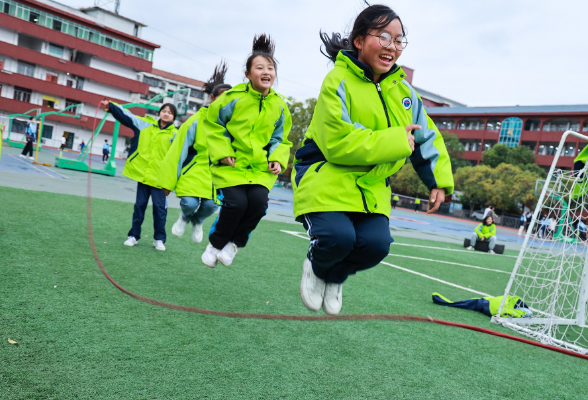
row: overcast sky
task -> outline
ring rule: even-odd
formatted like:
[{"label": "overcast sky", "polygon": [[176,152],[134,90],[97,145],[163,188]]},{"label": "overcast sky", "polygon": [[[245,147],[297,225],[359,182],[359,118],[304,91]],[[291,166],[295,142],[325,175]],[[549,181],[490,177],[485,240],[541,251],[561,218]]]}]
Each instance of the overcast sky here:
[{"label": "overcast sky", "polygon": [[[588,104],[588,22],[588,1],[574,0],[496,0],[490,1],[468,0],[406,0],[382,2],[393,8],[401,17],[406,28],[409,44],[398,62],[415,70],[413,85],[472,106],[571,104]],[[143,31],[143,38],[163,46],[155,52],[154,67],[201,80],[206,80],[223,55],[229,62],[228,83],[236,84],[244,80],[243,69],[255,33],[269,32],[276,41],[276,57],[279,62],[277,91],[300,100],[317,96],[323,79],[332,66],[320,52],[319,30],[344,33],[349,31],[356,16],[364,6],[362,0],[169,0],[121,0],[121,14],[149,25]],[[60,0],[73,7],[92,6],[93,0]]]}]

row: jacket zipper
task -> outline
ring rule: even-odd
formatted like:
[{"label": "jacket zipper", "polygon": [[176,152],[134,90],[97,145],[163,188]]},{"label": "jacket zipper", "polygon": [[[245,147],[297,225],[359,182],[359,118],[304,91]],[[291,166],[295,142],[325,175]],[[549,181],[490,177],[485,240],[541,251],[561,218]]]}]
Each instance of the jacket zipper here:
[{"label": "jacket zipper", "polygon": [[134,160],[139,154],[138,152],[128,161],[130,162]]},{"label": "jacket zipper", "polygon": [[387,107],[384,100],[381,90],[380,84],[379,83],[375,83],[376,87],[378,91],[379,96],[383,106],[385,113],[387,119],[388,127],[391,127],[391,124],[388,112]]},{"label": "jacket zipper", "polygon": [[187,168],[186,171],[185,171],[181,174],[184,175],[197,163],[195,162]]},{"label": "jacket zipper", "polygon": [[371,213],[368,208],[366,199],[364,194],[363,191],[360,186],[356,183],[357,186],[361,194],[364,207],[364,210],[369,214]]},{"label": "jacket zipper", "polygon": [[319,172],[319,171],[327,161],[323,161],[325,162],[320,163],[315,170],[315,172]]},{"label": "jacket zipper", "polygon": [[263,97],[262,95],[260,99],[259,111],[261,114],[262,108]]}]

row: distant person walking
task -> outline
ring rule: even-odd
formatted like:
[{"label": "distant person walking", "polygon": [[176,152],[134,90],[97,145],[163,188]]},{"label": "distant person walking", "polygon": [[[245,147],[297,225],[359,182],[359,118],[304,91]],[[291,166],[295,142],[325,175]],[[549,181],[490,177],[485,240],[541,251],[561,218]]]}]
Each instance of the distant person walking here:
[{"label": "distant person walking", "polygon": [[86,147],[85,143],[82,139],[82,141],[80,145],[80,151],[83,152],[85,147]]},{"label": "distant person walking", "polygon": [[34,160],[33,153],[33,144],[36,140],[36,125],[33,121],[34,117],[31,117],[25,128],[26,142],[25,146],[20,156],[22,158],[26,158],[27,152],[29,155],[29,159]]},{"label": "distant person walking", "polygon": [[415,200],[415,213],[418,213],[418,211],[420,207],[421,201],[419,197],[418,196]]},{"label": "distant person walking", "polygon": [[518,236],[522,235],[523,230],[524,230],[527,225],[527,215],[528,213],[524,211],[521,216],[520,218],[519,225]]},{"label": "distant person walking", "polygon": [[65,136],[66,135],[62,136],[60,140],[61,140],[60,151],[63,151],[66,147],[66,140]]},{"label": "distant person walking", "polygon": [[102,162],[104,163],[108,161],[109,157],[110,149],[110,145],[109,145],[107,140],[105,140],[105,142],[103,146],[103,153]]},{"label": "distant person walking", "polygon": [[397,204],[399,200],[399,196],[398,195],[394,195],[392,201],[392,208],[395,209]]},{"label": "distant person walking", "polygon": [[494,213],[494,206],[492,205],[487,205],[489,206],[485,209],[484,214],[482,219],[483,219],[484,221],[487,216],[492,216],[494,219],[495,214]]}]

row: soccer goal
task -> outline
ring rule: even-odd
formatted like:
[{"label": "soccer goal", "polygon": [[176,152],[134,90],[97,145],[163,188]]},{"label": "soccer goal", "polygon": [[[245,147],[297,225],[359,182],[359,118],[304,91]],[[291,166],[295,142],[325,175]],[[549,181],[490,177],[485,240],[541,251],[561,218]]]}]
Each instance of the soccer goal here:
[{"label": "soccer goal", "polygon": [[[567,137],[572,135],[588,142],[588,137],[568,130],[563,135],[546,180],[538,182],[535,190],[540,191],[539,200],[509,281],[505,289],[503,302],[492,321],[547,344],[556,346],[584,354],[588,354],[588,332],[587,313],[588,291],[588,246],[585,223],[588,216],[588,180],[586,168],[581,171],[569,171],[555,168],[559,159]],[[518,296],[532,311],[533,315],[529,318],[500,317],[505,304],[506,296]]]}]

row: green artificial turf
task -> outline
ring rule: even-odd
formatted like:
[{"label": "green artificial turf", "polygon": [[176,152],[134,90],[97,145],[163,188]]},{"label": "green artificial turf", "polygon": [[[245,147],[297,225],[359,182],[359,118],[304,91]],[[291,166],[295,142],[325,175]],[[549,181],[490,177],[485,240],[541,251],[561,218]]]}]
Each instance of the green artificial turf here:
[{"label": "green artificial turf", "polygon": [[[88,241],[85,198],[1,187],[0,194],[0,399],[462,399],[586,399],[588,361],[504,339],[456,328],[427,323],[391,321],[319,322],[232,319],[171,310],[144,303],[119,292],[102,274],[94,261]],[[140,245],[130,248],[122,245],[131,222],[132,204],[103,200],[92,200],[93,227],[98,253],[111,277],[131,292],[166,302],[215,310],[310,315],[299,299],[301,266],[309,241],[279,231],[303,231],[301,226],[262,221],[231,267],[208,268],[199,261],[206,244],[192,244],[187,231],[184,238],[168,237],[166,252],[158,252],[151,247],[153,228],[149,208]],[[350,278],[344,286],[343,313],[390,313],[429,316],[513,333],[491,323],[486,315],[433,305],[430,297],[435,290],[454,300],[476,297],[475,294],[383,265]],[[509,275],[426,261],[389,256],[386,262],[493,295],[502,295]],[[514,258],[391,245],[391,253],[461,263],[508,271],[514,266]],[[460,249],[455,245],[396,238],[397,242]],[[170,211],[167,232],[177,217],[176,211]],[[8,344],[8,337],[20,344]]]}]

